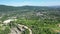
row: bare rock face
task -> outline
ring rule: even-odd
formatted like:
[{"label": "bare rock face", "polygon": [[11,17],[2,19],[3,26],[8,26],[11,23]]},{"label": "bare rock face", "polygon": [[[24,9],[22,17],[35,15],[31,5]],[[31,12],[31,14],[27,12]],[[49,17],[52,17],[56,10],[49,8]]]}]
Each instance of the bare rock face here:
[{"label": "bare rock face", "polygon": [[32,30],[26,26],[24,25],[18,24],[19,28],[20,26],[21,31],[24,31],[24,29],[28,29],[30,33],[28,34],[32,34]]},{"label": "bare rock face", "polygon": [[[29,34],[32,34],[32,30],[26,26],[24,25],[21,25],[21,24],[16,24],[13,26],[13,24],[11,23],[12,24],[11,26],[13,26],[13,27],[10,28],[10,31],[11,31],[9,34],[22,34],[23,31],[25,31],[25,29],[28,29],[30,33]],[[6,25],[10,24],[11,21],[16,21],[16,19],[9,19],[3,22]],[[15,28],[14,26],[16,26]]]},{"label": "bare rock face", "polygon": [[15,27],[10,29],[12,31],[8,34],[21,34],[21,31],[20,31]]},{"label": "bare rock face", "polygon": [[8,24],[12,21],[16,21],[18,19],[10,19],[3,21],[3,24],[7,25]]},{"label": "bare rock face", "polygon": [[7,19],[9,20],[6,20],[3,22],[6,26],[9,22],[10,24],[10,21],[14,21],[11,19]]}]

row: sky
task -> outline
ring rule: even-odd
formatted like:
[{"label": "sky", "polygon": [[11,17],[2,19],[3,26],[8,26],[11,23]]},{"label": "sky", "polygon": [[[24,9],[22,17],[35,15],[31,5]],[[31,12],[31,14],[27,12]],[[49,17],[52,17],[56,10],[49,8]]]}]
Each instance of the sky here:
[{"label": "sky", "polygon": [[15,6],[22,6],[26,5],[35,6],[60,6],[60,0],[0,0],[0,5],[4,5]]}]

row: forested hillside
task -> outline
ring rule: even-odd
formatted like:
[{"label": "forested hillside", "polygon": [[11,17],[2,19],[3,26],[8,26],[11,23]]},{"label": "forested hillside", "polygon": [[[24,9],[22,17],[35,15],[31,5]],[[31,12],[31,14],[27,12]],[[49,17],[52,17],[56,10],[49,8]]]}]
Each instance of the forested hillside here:
[{"label": "forested hillside", "polygon": [[[6,6],[6,5],[0,5],[0,24],[4,24],[2,22],[8,19],[14,19],[15,18],[17,19],[17,21],[13,21],[13,23],[22,24],[22,25],[25,25],[28,26],[32,31],[33,34],[59,34],[60,33],[60,6],[18,6],[18,7],[15,7],[15,6]],[[8,34],[8,32],[10,32],[9,28],[10,26],[4,26],[4,25],[2,26],[0,25],[1,28],[0,28],[0,34]],[[28,34],[28,32],[26,31],[23,32],[23,34],[25,33],[25,34]],[[4,30],[2,28],[6,27],[6,29]],[[6,33],[3,33],[3,32],[6,32]],[[7,31],[9,31],[7,32]]]}]

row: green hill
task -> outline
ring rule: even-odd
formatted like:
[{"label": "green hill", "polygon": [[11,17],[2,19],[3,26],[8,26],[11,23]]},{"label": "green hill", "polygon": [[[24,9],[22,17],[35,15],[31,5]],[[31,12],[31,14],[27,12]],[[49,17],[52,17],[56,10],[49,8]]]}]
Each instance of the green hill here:
[{"label": "green hill", "polygon": [[[22,25],[25,25],[28,26],[32,30],[33,34],[59,34],[60,33],[60,6],[18,6],[18,7],[15,7],[15,6],[6,6],[6,5],[0,5],[0,21],[2,21],[1,24],[3,24],[2,22],[6,20],[11,18],[12,19],[12,18],[16,18],[17,19],[17,21],[13,21],[13,23],[22,24]],[[7,32],[7,31],[10,32],[10,31],[8,31],[10,26],[7,26],[6,31],[5,30],[3,31],[3,30],[1,30],[3,28],[3,26],[6,27],[6,26],[3,25],[0,29],[0,34],[3,32]],[[27,34],[27,32],[26,31],[24,31]],[[4,34],[4,33],[3,34]],[[7,33],[6,34],[7,34]]]}]

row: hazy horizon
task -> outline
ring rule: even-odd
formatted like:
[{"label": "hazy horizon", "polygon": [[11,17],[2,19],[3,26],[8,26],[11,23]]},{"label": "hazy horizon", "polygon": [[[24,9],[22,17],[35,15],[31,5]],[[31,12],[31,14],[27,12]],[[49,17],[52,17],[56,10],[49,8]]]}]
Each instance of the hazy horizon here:
[{"label": "hazy horizon", "polygon": [[0,0],[0,5],[4,5],[13,6],[26,6],[24,5],[31,6],[60,6],[60,0]]}]

